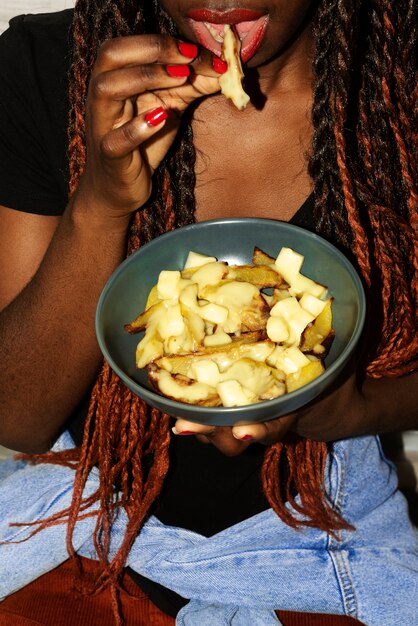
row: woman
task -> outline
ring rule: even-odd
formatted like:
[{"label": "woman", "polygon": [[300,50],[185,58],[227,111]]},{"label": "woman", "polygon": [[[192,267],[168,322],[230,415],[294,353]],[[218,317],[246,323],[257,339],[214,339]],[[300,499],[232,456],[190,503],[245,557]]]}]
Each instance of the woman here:
[{"label": "woman", "polygon": [[[80,584],[84,590],[111,595],[115,617],[124,613],[128,623],[156,623],[165,616],[137,618],[118,583],[133,588],[124,569],[164,613],[177,617],[177,624],[231,623],[268,625],[279,620],[316,619],[307,613],[347,615],[371,625],[418,624],[414,600],[418,577],[417,539],[396,486],[393,468],[383,457],[377,438],[359,436],[414,426],[417,422],[414,399],[417,378],[416,147],[414,141],[415,47],[414,1],[389,2],[281,0],[195,4],[189,0],[78,2],[74,12],[15,20],[2,42],[2,172],[0,189],[2,253],[2,444],[39,456],[14,468],[3,484],[3,551],[9,564],[3,587],[3,612],[9,619],[64,620],[40,608],[34,596],[66,573],[65,520],[69,555],[79,552],[85,573]],[[262,424],[216,429],[176,420],[170,445],[170,419],[149,410],[126,390],[106,365],[101,369],[92,319],[103,284],[127,253],[163,232],[197,220],[241,215],[290,220],[330,238],[355,258],[368,292],[370,318],[360,365],[353,363],[333,392],[293,415]],[[222,24],[234,24],[241,40],[250,105],[241,113],[219,93],[219,76],[227,68],[219,58]],[[81,602],[82,623],[99,622],[99,606]],[[82,402],[94,383],[87,418]],[[68,86],[66,79],[68,51],[72,51]],[[30,499],[27,512],[16,493]],[[64,135],[69,111],[69,142]]]}]

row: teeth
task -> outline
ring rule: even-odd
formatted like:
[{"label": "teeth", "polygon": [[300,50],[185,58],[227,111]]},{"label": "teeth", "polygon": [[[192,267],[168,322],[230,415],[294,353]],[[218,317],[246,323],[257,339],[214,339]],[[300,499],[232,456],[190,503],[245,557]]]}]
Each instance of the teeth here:
[{"label": "teeth", "polygon": [[205,22],[205,25],[215,41],[222,44],[224,39],[224,32],[220,32],[219,30],[215,28],[209,23]]}]

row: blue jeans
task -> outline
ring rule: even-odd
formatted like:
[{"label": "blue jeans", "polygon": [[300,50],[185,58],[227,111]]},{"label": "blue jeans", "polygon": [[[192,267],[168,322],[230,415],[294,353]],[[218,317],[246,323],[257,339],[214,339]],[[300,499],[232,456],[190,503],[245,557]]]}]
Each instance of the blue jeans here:
[{"label": "blue jeans", "polygon": [[[397,479],[394,466],[384,457],[378,437],[364,437],[334,443],[329,457],[326,480],[328,496],[356,531],[342,531],[339,542],[318,529],[307,528],[296,530],[287,526],[270,509],[208,538],[181,528],[165,526],[154,516],[146,522],[131,550],[127,564],[138,572],[192,600],[177,616],[178,626],[230,625],[235,626],[266,626],[279,624],[273,609],[343,614],[357,618],[368,626],[418,626],[418,533],[409,521],[406,501],[397,489]],[[3,467],[4,478],[0,483],[0,541],[7,542],[0,544],[0,599],[5,597],[63,562],[67,557],[65,542],[66,525],[52,526],[24,542],[33,527],[12,527],[10,523],[40,520],[70,505],[74,473],[70,469],[52,465],[31,466],[21,463],[6,462]],[[95,522],[94,517],[78,521],[74,535],[74,546],[81,555],[91,558],[96,556],[91,538]],[[112,551],[120,544],[126,522],[125,514],[121,512],[112,530]],[[92,470],[85,488],[85,496],[95,491],[98,483],[97,471]],[[68,433],[64,433],[55,447],[62,450],[74,445]]]}]

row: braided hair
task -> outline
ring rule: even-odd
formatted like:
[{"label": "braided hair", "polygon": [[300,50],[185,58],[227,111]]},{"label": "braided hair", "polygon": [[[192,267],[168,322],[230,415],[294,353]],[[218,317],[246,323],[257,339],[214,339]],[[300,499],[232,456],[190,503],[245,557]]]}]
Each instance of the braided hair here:
[{"label": "braided hair", "polygon": [[[417,26],[415,22],[416,0],[395,0],[378,0],[319,0],[313,24],[315,47],[313,66],[312,146],[307,167],[313,181],[317,230],[325,237],[333,237],[352,256],[364,280],[373,315],[364,369],[368,377],[398,376],[416,370],[418,358],[417,308],[418,276],[417,235],[417,112],[416,57]],[[41,523],[35,533],[47,525],[68,521],[67,546],[70,554],[77,558],[71,541],[76,522],[92,504],[96,504],[95,546],[103,571],[94,584],[94,591],[111,584],[116,616],[119,581],[129,550],[160,492],[169,467],[170,417],[148,406],[123,385],[105,362],[93,389],[81,448],[70,451],[38,455],[37,461],[66,464],[76,470],[72,504],[68,509]],[[74,11],[72,62],[70,72],[69,160],[70,168],[70,194],[76,189],[85,161],[84,111],[89,77],[100,45],[111,37],[154,32],[178,35],[174,24],[156,0],[78,0]],[[328,445],[289,434],[283,441],[266,448],[262,472],[263,489],[272,508],[283,521],[291,526],[310,525],[334,534],[348,525],[326,499],[324,484]],[[194,221],[195,152],[191,122],[186,113],[173,146],[155,173],[152,197],[133,217],[128,242],[128,255],[156,236]],[[110,528],[121,506],[129,517],[124,539],[115,556],[109,558]],[[83,499],[83,489],[89,472],[97,465],[101,483],[96,493]],[[281,471],[284,461],[287,466],[287,483],[282,486]]]}]

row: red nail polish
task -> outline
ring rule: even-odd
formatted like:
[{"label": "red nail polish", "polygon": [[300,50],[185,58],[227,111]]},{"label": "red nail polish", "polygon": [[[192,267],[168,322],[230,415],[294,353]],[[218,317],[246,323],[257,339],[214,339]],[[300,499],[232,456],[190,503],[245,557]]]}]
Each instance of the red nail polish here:
[{"label": "red nail polish", "polygon": [[169,75],[173,77],[179,78],[188,77],[190,74],[190,69],[188,65],[166,65],[166,70]]},{"label": "red nail polish", "polygon": [[224,74],[227,70],[228,69],[228,65],[225,61],[220,58],[216,56],[212,56],[212,64],[213,68],[216,72],[220,74]]},{"label": "red nail polish", "polygon": [[240,440],[243,441],[248,441],[253,439],[255,438],[251,435],[247,434],[242,437],[240,437]]},{"label": "red nail polish", "polygon": [[158,125],[168,118],[168,114],[166,110],[162,107],[158,107],[145,115],[145,122],[151,126],[156,126]]},{"label": "red nail polish", "polygon": [[185,431],[181,431],[176,434],[180,435],[192,435],[196,434],[195,432],[191,431],[183,430]]},{"label": "red nail polish", "polygon": [[198,49],[197,45],[190,43],[183,42],[179,42],[178,45],[179,50],[182,55],[187,58],[193,59],[197,57],[198,55]]}]

